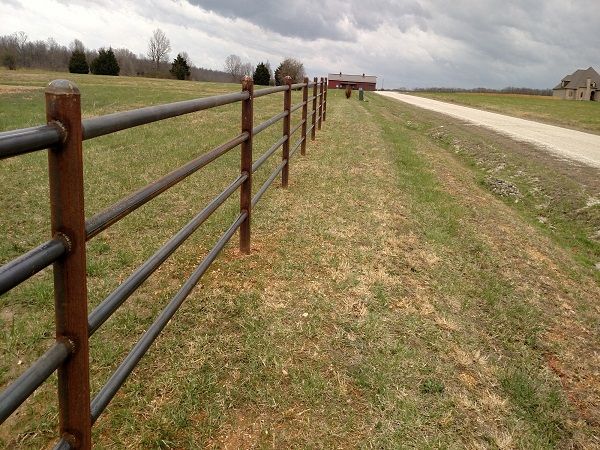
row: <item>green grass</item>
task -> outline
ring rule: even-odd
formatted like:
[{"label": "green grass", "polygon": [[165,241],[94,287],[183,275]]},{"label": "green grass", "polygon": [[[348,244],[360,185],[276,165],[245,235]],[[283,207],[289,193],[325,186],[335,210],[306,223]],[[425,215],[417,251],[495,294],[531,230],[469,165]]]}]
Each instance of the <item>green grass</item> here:
[{"label": "green grass", "polygon": [[[270,189],[253,213],[253,254],[241,257],[231,242],[136,369],[93,429],[96,448],[559,448],[598,445],[594,406],[600,397],[595,389],[593,354],[597,338],[581,330],[597,328],[598,312],[591,301],[600,291],[592,277],[560,243],[533,226],[518,208],[497,198],[480,183],[478,172],[431,135],[428,118],[401,104],[368,93],[364,103],[332,90],[324,129],[308,147],[306,156],[292,160],[289,189]],[[87,215],[236,133],[240,106],[203,112],[85,143]],[[88,244],[90,304],[96,304],[238,172],[239,155],[236,151],[164,194]],[[132,296],[92,339],[91,359],[93,392],[100,386],[235,215],[238,207],[235,197]],[[47,271],[0,299],[0,374],[5,384],[45,349],[52,338],[52,305],[50,275]],[[2,211],[12,210],[0,218],[3,241],[0,258],[3,262],[47,237],[47,195],[44,154],[9,159],[0,164]],[[91,76],[78,78],[89,114],[125,109],[154,94],[166,101],[235,90],[237,86]],[[46,447],[56,435],[54,380],[43,387],[0,432],[5,447]],[[29,120],[31,93],[15,93],[13,127]],[[4,83],[44,83],[55,74],[0,73]],[[281,108],[280,95],[257,100],[256,113],[266,118]],[[255,146],[265,150],[281,131],[277,126]],[[128,86],[112,101],[105,91],[115,84]],[[254,189],[269,174],[267,170],[258,174]],[[571,380],[591,380],[590,385],[569,384]],[[174,138],[185,136],[185,146]]]},{"label": "green grass", "polygon": [[551,97],[526,95],[508,94],[460,93],[418,93],[417,95],[446,102],[459,104],[514,116],[594,133],[600,134],[600,102],[566,101],[555,99]]}]

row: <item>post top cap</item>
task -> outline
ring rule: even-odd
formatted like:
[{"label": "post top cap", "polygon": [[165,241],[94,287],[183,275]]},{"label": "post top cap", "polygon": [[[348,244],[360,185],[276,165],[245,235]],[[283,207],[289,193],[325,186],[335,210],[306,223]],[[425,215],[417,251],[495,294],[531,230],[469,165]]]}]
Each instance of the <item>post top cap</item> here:
[{"label": "post top cap", "polygon": [[64,94],[79,95],[80,91],[76,84],[68,80],[62,79],[58,79],[50,82],[46,88],[45,92],[51,94],[59,95]]}]

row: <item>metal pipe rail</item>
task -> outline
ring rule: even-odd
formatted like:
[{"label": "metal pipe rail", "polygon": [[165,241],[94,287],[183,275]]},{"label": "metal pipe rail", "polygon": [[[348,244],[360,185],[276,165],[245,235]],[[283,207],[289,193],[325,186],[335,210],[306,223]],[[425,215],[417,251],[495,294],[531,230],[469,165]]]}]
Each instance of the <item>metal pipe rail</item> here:
[{"label": "metal pipe rail", "polygon": [[305,122],[304,121],[300,121],[295,127],[290,130],[290,136],[294,135],[294,133],[303,126]]},{"label": "metal pipe rail", "polygon": [[54,371],[67,359],[74,349],[73,343],[66,340],[58,340],[19,377],[0,394],[0,422],[4,422]]},{"label": "metal pipe rail", "polygon": [[86,140],[123,130],[158,121],[211,108],[245,100],[249,98],[248,92],[231,93],[192,100],[183,101],[162,105],[147,107],[134,110],[115,113],[95,118],[87,119],[82,121],[83,135],[83,140]]},{"label": "metal pipe rail", "polygon": [[69,242],[60,236],[44,243],[8,263],[0,267],[0,295],[8,291],[13,288],[56,261],[67,252],[69,248]]},{"label": "metal pipe rail", "polygon": [[133,348],[121,364],[93,400],[91,404],[91,410],[92,424],[96,421],[102,412],[151,345],[191,292],[207,269],[240,226],[248,216],[248,212],[242,212],[235,221],[222,236],[166,307]]},{"label": "metal pipe rail", "polygon": [[218,158],[248,139],[248,133],[242,133],[233,139],[213,149],[207,153],[189,162],[158,180],[135,192],[87,220],[85,225],[87,241],[92,238],[160,194]]},{"label": "metal pipe rail", "polygon": [[252,199],[252,208],[256,205],[262,196],[270,186],[276,178],[282,171],[285,166],[287,165],[288,161],[284,159],[277,167],[272,173],[269,177],[260,188]]},{"label": "metal pipe rail", "polygon": [[45,125],[0,133],[0,159],[6,158],[45,149],[60,142],[64,135],[64,131],[59,124],[53,123]]},{"label": "metal pipe rail", "polygon": [[177,233],[137,269],[118,287],[95,308],[88,317],[88,327],[90,336],[94,334],[98,329],[151,274],[155,272],[158,268],[206,219],[236,191],[239,187],[250,175],[242,174],[219,195],[215,198]]},{"label": "metal pipe rail", "polygon": [[276,142],[262,155],[253,163],[252,168],[253,173],[257,171],[262,165],[276,150],[282,146],[284,142],[288,139],[288,135],[284,135]]},{"label": "metal pipe rail", "polygon": [[297,140],[293,147],[290,151],[290,158],[292,157],[301,145],[303,141],[306,138],[302,137],[301,138]]},{"label": "metal pipe rail", "polygon": [[291,114],[292,113],[301,108],[305,105],[305,102],[302,102],[292,106],[290,110]]},{"label": "metal pipe rail", "polygon": [[282,112],[274,116],[262,123],[258,125],[253,128],[252,133],[254,135],[256,135],[263,131],[270,126],[276,123],[280,120],[284,118],[289,114],[288,111],[282,111]]},{"label": "metal pipe rail", "polygon": [[287,85],[280,85],[282,86],[277,86],[258,90],[254,91],[253,98],[258,98],[267,95],[288,90],[289,89]]},{"label": "metal pipe rail", "polygon": [[[315,130],[325,118],[326,80],[294,83],[287,77],[284,85],[254,91],[251,78],[245,77],[240,92],[153,106],[82,120],[79,89],[72,83],[64,80],[53,81],[46,90],[47,125],[0,133],[0,160],[48,148],[52,217],[52,239],[0,267],[0,294],[4,293],[54,263],[55,276],[56,340],[48,350],[0,393],[0,423],[7,419],[54,371],[59,369],[58,386],[60,429],[61,438],[55,448],[91,448],[91,427],[229,240],[240,228],[240,250],[250,252],[250,220],[253,208],[281,173],[283,187],[287,185],[290,159],[301,146],[303,155],[309,133],[315,140]],[[242,123],[240,134],[185,164],[85,220],[83,213],[83,174],[82,141],[146,124],[237,102],[242,104]],[[165,191],[238,146],[242,155],[239,176],[211,201],[87,315],[86,242]],[[92,401],[89,390],[89,339],[136,290],[239,188],[240,192],[240,213],[137,343]],[[253,127],[253,99],[280,92],[284,93],[284,111]],[[285,132],[270,148],[253,162],[252,157],[253,137],[283,119]],[[252,175],[283,145],[282,160],[255,194],[251,195]],[[291,114],[302,109],[302,120],[290,130]],[[292,90],[302,89],[302,102],[291,105]],[[303,133],[290,150],[290,137],[300,129]],[[307,106],[313,101],[310,128]],[[308,88],[313,87],[313,96],[308,97]]]}]

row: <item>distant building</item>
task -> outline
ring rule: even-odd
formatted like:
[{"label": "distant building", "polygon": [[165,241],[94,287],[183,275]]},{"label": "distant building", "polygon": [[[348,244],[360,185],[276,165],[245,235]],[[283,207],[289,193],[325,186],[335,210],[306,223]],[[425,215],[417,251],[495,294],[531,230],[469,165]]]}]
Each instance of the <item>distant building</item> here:
[{"label": "distant building", "polygon": [[594,101],[600,101],[600,75],[591,67],[585,70],[581,69],[576,71],[572,74],[565,77],[561,80],[560,84],[553,89],[553,97],[561,99],[571,100]]},{"label": "distant building", "polygon": [[372,91],[376,90],[376,76],[357,75],[343,74],[341,72],[338,74],[328,74],[328,88],[335,89],[335,88],[344,89],[349,85],[354,91],[362,87],[363,90]]}]

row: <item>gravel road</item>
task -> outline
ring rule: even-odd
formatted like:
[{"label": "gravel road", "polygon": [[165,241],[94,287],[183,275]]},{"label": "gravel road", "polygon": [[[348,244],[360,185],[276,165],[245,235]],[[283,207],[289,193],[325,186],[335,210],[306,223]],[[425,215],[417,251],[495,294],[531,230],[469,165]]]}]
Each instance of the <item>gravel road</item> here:
[{"label": "gravel road", "polygon": [[600,168],[600,135],[596,135],[532,121],[480,110],[430,99],[392,92],[377,92],[378,94],[392,98],[426,109],[435,111],[479,125],[507,135],[517,140],[533,143],[539,147],[564,157],[579,161],[588,165]]}]

